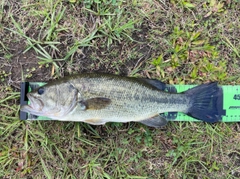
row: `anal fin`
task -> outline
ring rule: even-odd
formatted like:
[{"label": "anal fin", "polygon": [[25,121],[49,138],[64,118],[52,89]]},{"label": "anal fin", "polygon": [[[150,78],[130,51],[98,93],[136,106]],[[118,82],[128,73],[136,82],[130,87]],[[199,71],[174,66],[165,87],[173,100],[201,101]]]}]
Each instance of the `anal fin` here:
[{"label": "anal fin", "polygon": [[148,126],[158,128],[166,125],[168,121],[162,116],[159,115],[155,116],[151,118],[140,121],[139,122]]},{"label": "anal fin", "polygon": [[89,119],[82,121],[92,125],[104,125],[105,123],[106,122],[100,119]]}]

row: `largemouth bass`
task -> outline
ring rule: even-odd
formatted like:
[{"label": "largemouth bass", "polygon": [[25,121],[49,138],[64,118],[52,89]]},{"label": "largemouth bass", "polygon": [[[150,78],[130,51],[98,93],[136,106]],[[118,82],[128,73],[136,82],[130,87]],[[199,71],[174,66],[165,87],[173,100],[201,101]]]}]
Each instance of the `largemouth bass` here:
[{"label": "largemouth bass", "polygon": [[162,81],[147,79],[142,79],[103,74],[82,74],[66,77],[49,83],[27,94],[30,104],[21,106],[21,111],[27,112],[39,116],[45,116],[56,120],[65,121],[80,121],[95,125],[101,125],[110,122],[139,122],[151,127],[160,127],[167,124],[167,120],[159,114],[166,112],[182,112],[199,120],[212,123],[220,120],[220,116],[218,116],[217,105],[218,94],[219,88],[216,82],[203,84],[188,90],[182,93],[169,93],[161,90]]}]

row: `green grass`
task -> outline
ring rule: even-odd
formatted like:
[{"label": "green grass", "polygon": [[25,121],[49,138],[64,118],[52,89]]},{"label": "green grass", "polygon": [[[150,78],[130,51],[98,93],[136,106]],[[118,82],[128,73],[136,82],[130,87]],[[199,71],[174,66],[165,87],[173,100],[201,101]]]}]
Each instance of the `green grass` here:
[{"label": "green grass", "polygon": [[198,84],[209,81],[217,81],[221,84],[230,85],[240,85],[240,68],[239,11],[240,3],[236,1],[221,1],[215,0],[203,1],[177,1],[173,0],[169,2],[136,0],[129,1],[117,0],[73,0],[65,1],[41,0],[37,2],[26,0],[17,2],[4,0],[0,4],[0,149],[0,178],[7,178],[102,178],[106,179],[119,178],[153,179],[158,178],[240,178],[240,172],[240,127],[238,123],[220,123],[211,125],[205,123],[183,122],[169,122],[165,128],[155,129],[136,123],[112,123],[102,126],[93,126],[83,123],[48,121],[19,121],[19,101],[20,91],[19,86],[21,81],[46,81],[75,73],[88,72],[101,72],[119,74],[129,76],[155,78],[171,84]]}]

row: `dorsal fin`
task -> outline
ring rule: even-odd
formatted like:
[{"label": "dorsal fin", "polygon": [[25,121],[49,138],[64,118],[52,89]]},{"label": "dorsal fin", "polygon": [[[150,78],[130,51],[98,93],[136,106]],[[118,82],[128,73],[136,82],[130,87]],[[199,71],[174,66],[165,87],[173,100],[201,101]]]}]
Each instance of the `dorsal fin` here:
[{"label": "dorsal fin", "polygon": [[141,78],[140,80],[148,84],[149,84],[154,87],[157,88],[157,89],[162,91],[166,91],[170,93],[177,93],[177,91],[175,87],[174,86],[174,85],[167,84],[158,80],[152,79],[147,79]]},{"label": "dorsal fin", "polygon": [[151,85],[152,86],[153,86],[158,89],[164,91],[166,87],[166,84],[158,80],[151,79],[147,79],[141,78],[142,79],[138,79],[140,80]]}]

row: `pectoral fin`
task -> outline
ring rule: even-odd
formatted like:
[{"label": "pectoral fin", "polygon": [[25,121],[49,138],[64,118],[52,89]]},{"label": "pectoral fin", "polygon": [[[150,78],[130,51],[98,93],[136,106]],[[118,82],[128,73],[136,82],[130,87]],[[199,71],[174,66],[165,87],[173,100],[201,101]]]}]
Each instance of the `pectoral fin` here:
[{"label": "pectoral fin", "polygon": [[97,110],[102,109],[108,106],[111,102],[111,100],[107,98],[99,97],[97,98],[91,98],[84,101],[80,101],[79,104],[80,105],[82,110]]},{"label": "pectoral fin", "polygon": [[158,115],[156,116],[155,116],[151,118],[140,121],[139,122],[148,126],[157,128],[160,127],[161,127],[166,125],[168,121],[163,117],[159,115]]}]

